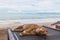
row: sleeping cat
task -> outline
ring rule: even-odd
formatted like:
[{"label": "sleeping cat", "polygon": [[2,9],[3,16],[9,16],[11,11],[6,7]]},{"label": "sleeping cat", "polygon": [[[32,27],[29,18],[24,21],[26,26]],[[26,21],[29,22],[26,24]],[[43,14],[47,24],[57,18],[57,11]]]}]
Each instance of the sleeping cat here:
[{"label": "sleeping cat", "polygon": [[21,26],[20,26],[13,31],[19,31],[20,32],[20,36],[31,35],[37,35],[35,34],[42,35],[46,35],[47,34],[47,30],[42,26],[40,26],[36,24],[25,24]]}]

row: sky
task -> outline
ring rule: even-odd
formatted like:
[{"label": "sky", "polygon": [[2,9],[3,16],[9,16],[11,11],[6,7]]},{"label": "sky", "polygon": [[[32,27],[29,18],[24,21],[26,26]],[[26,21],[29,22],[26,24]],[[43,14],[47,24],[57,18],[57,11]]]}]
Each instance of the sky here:
[{"label": "sky", "polygon": [[60,0],[0,0],[0,13],[31,13],[44,12],[59,12],[60,14]]}]

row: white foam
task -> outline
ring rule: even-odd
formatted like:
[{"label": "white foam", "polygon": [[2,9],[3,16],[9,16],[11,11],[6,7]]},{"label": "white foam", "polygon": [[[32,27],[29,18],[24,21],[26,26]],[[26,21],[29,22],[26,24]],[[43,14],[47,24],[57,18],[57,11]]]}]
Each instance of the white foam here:
[{"label": "white foam", "polygon": [[26,19],[14,20],[4,20],[6,21],[2,20],[4,21],[0,20],[0,24],[5,24],[16,23],[25,23],[23,24],[32,23],[40,23],[49,22],[53,22],[60,21],[60,18],[50,18],[46,19]]}]

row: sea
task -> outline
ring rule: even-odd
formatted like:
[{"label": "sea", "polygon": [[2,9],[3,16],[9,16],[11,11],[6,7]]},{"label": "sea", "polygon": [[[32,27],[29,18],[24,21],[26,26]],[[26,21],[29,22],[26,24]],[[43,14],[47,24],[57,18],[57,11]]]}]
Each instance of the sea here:
[{"label": "sea", "polygon": [[13,23],[38,23],[49,22],[53,22],[60,21],[60,13],[0,13],[0,24],[4,24]]},{"label": "sea", "polygon": [[0,13],[0,20],[13,20],[26,19],[41,19],[54,18],[60,18],[60,13]]}]

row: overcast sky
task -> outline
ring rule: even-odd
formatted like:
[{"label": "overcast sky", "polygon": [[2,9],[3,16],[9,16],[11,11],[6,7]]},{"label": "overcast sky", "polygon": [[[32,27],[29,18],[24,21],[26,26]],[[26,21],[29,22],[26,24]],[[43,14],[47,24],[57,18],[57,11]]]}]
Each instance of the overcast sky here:
[{"label": "overcast sky", "polygon": [[10,12],[14,13],[15,12],[21,13],[25,12],[29,13],[28,12],[34,13],[32,12],[60,12],[60,0],[0,0],[0,12],[4,12],[2,11],[6,12],[10,13]]}]

